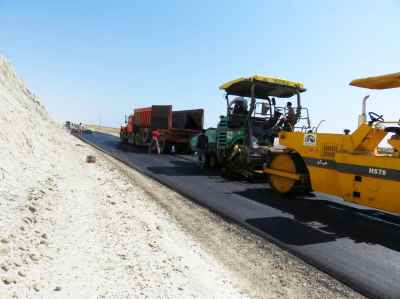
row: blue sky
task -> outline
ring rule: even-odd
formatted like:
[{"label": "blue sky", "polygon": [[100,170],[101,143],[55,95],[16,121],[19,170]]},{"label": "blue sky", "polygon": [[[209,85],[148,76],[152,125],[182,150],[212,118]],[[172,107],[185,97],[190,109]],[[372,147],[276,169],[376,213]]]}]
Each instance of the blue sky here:
[{"label": "blue sky", "polygon": [[38,95],[56,120],[63,121],[68,119],[117,126],[123,122],[124,115],[134,108],[156,104],[173,104],[175,109],[206,108],[206,126],[215,125],[219,115],[225,113],[225,104],[219,85],[234,78],[256,74],[271,75],[304,82],[308,90],[303,96],[303,103],[309,107],[314,125],[322,119],[328,120],[320,130],[340,131],[344,128],[355,129],[361,98],[366,94],[372,94],[369,110],[385,114],[386,118],[399,119],[400,115],[395,111],[400,99],[400,90],[370,91],[348,86],[349,81],[359,77],[400,71],[400,4],[400,0],[328,1],[188,1],[103,1],[99,0],[73,1],[14,1],[0,0],[0,53],[8,58],[33,91]]}]

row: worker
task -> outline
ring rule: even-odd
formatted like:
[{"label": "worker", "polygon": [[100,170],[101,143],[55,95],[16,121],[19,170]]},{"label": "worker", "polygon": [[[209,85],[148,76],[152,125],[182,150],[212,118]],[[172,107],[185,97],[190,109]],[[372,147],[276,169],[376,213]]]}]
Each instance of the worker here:
[{"label": "worker", "polygon": [[287,102],[286,109],[287,107],[287,111],[285,123],[285,130],[289,131],[293,131],[294,127],[297,122],[297,117],[291,102]]},{"label": "worker", "polygon": [[206,154],[208,147],[208,138],[205,133],[206,131],[203,129],[200,135],[198,136],[197,141],[196,148],[198,155],[198,157],[199,161],[204,163]]},{"label": "worker", "polygon": [[159,133],[158,129],[153,129],[151,135],[151,140],[149,148],[149,153],[151,154],[153,151],[154,147],[156,148],[157,154],[160,154],[160,148],[159,143],[160,131]]},{"label": "worker", "polygon": [[248,105],[246,99],[242,97],[236,97],[232,102],[233,105],[234,103],[233,113],[236,114],[240,114],[244,115],[247,114],[247,107]]},{"label": "worker", "polygon": [[294,123],[296,119],[296,115],[291,102],[287,102],[287,118],[290,122]]}]

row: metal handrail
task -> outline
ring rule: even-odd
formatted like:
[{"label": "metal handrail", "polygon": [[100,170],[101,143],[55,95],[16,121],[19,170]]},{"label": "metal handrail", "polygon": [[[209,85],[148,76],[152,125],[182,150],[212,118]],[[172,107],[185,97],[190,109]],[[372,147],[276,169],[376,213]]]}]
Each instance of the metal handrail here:
[{"label": "metal handrail", "polygon": [[[293,107],[294,111],[299,114],[297,117],[297,123],[299,123],[299,121],[305,120],[306,122],[306,124],[301,126],[297,126],[295,125],[293,129],[301,130],[302,131],[307,129],[311,129],[311,123],[309,115],[309,111],[307,107]],[[287,107],[282,107],[278,106],[274,108],[279,111],[283,111],[283,115],[285,115],[285,117],[288,113],[288,111]],[[297,112],[301,111],[300,112],[300,113]]]}]

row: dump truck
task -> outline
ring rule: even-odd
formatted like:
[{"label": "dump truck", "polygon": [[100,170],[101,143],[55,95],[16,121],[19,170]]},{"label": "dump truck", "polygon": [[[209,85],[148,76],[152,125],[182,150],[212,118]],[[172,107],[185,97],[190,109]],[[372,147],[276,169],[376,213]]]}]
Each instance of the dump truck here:
[{"label": "dump truck", "polygon": [[171,105],[152,105],[154,106],[134,109],[133,113],[128,116],[125,120],[125,125],[120,127],[120,139],[122,143],[132,144],[135,146],[149,146],[151,139],[151,134],[152,130],[157,129],[160,133],[159,141],[161,153],[170,153],[174,151],[177,153],[190,153],[190,141],[192,137],[200,132],[203,128],[204,110],[200,109],[173,111]]}]

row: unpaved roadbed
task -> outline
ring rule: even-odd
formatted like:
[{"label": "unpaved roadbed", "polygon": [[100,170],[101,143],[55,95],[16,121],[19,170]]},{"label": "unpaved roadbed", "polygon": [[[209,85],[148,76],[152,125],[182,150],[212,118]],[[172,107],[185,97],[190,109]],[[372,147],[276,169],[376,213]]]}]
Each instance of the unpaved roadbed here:
[{"label": "unpaved roadbed", "polygon": [[[157,298],[195,297],[199,298],[208,296],[241,298],[244,294],[233,285],[232,275],[200,248],[191,238],[177,226],[169,221],[168,215],[155,205],[153,201],[138,187],[101,159],[95,164],[86,164],[83,158],[87,154],[93,154],[91,150],[80,145],[75,162],[71,161],[72,166],[76,166],[60,175],[57,170],[49,171],[47,179],[38,181],[26,194],[19,194],[6,206],[16,224],[0,228],[6,242],[2,244],[1,264],[7,269],[2,271],[3,284],[0,289],[5,297],[29,298],[33,297],[48,298],[60,297],[71,298],[131,298],[135,296]],[[8,219],[7,215],[2,214],[2,219]]]}]

